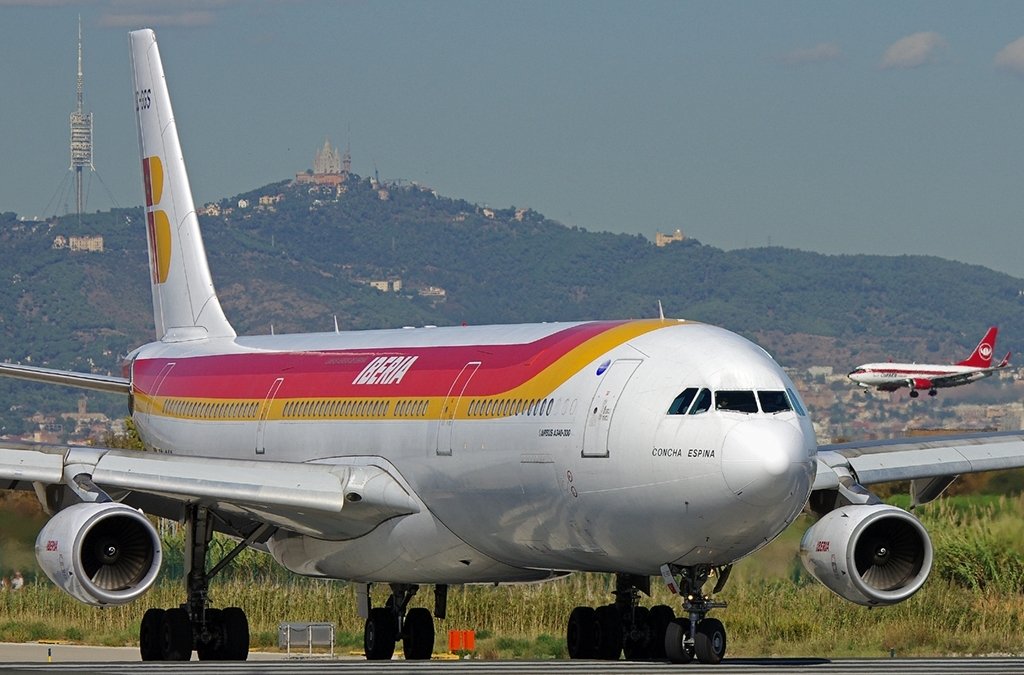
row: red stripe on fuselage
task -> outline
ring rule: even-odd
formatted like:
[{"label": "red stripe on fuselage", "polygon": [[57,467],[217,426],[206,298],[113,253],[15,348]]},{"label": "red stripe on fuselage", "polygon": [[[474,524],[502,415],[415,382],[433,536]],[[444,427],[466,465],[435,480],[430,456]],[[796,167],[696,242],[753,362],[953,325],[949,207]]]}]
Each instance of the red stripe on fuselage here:
[{"label": "red stripe on fuselage", "polygon": [[[264,398],[269,383],[279,376],[285,379],[275,398],[354,397],[385,397],[394,396],[423,397],[447,395],[455,379],[467,363],[478,361],[482,364],[467,386],[464,396],[495,395],[521,385],[586,341],[628,321],[587,323],[568,328],[530,343],[453,346],[434,346],[306,352],[261,353],[203,356],[175,359],[139,359],[134,363],[133,386],[138,393],[168,397],[242,399]],[[417,356],[398,384],[354,384],[354,380],[373,359],[384,356]],[[176,363],[157,391],[153,391],[162,370],[169,363]]]}]

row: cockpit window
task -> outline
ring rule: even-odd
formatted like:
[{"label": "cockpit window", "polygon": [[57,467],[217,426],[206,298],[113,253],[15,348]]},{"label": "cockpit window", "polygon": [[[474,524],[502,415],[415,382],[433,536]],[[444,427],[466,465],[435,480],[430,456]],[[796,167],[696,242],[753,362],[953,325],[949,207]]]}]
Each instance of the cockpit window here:
[{"label": "cockpit window", "polygon": [[797,394],[791,389],[787,387],[787,392],[794,408],[798,415],[802,416],[806,416],[806,412],[802,402]]},{"label": "cockpit window", "polygon": [[722,391],[717,391],[715,397],[715,404],[716,410],[724,410],[745,413],[757,413],[758,409],[757,402],[753,391],[747,390],[726,390]]},{"label": "cockpit window", "polygon": [[690,416],[706,412],[710,409],[712,401],[712,395],[710,389],[701,389],[695,401],[689,411]]},{"label": "cockpit window", "polygon": [[762,412],[771,414],[793,410],[785,391],[758,391],[757,394],[760,404]]},{"label": "cockpit window", "polygon": [[669,408],[668,414],[673,415],[680,415],[685,414],[697,393],[697,388],[692,387],[686,389],[675,398]]}]

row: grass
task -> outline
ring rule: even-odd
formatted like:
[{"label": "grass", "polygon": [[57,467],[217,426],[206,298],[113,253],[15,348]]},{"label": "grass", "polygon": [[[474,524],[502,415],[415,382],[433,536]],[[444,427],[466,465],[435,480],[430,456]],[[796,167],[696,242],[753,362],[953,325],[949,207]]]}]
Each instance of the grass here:
[{"label": "grass", "polygon": [[[886,656],[893,650],[900,656],[917,656],[1020,653],[1024,610],[1024,556],[1019,549],[1024,537],[1024,502],[1022,498],[955,497],[924,507],[919,515],[932,535],[937,554],[931,577],[923,590],[907,601],[892,607],[869,609],[843,601],[809,577],[797,560],[798,541],[811,520],[802,517],[781,538],[738,565],[720,598],[730,605],[714,614],[728,626],[730,656],[806,656],[857,657]],[[447,620],[438,623],[437,651],[447,651],[447,629],[476,629],[478,656],[486,658],[565,658],[564,623],[573,607],[611,602],[612,575],[581,574],[539,585],[479,586],[451,587]],[[338,651],[362,648],[362,621],[357,615],[354,587],[343,582],[306,579],[284,573],[261,554],[246,551],[232,575],[214,581],[210,595],[215,606],[244,606],[250,620],[253,649],[276,648],[278,623],[285,621],[334,621],[337,625]],[[171,554],[166,577],[140,601],[132,605],[99,609],[82,605],[43,579],[29,584],[20,592],[0,595],[0,640],[17,642],[50,639],[108,645],[135,645],[141,613],[149,606],[170,607],[179,604],[185,594]],[[660,584],[647,604],[679,605]],[[376,588],[374,602],[379,605],[385,599],[385,588]],[[171,550],[180,534],[166,535]],[[428,591],[422,601],[431,606]]]}]

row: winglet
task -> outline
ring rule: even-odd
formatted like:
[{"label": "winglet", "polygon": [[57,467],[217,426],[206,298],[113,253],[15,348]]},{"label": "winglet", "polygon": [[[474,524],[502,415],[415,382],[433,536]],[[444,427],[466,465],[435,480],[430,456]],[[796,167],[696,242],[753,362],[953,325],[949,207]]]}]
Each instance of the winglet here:
[{"label": "winglet", "polygon": [[990,367],[998,332],[997,326],[991,326],[968,358],[955,365],[983,368]]},{"label": "winglet", "polygon": [[150,255],[151,286],[157,339],[182,340],[210,337],[234,337],[235,333],[223,312],[214,288],[200,231],[155,35],[151,29],[129,32],[131,49],[135,105],[146,202],[147,238]]},{"label": "winglet", "polygon": [[1008,366],[1010,361],[1011,355],[1012,352],[1008,351],[1007,353],[1000,362],[996,368],[1004,368]]}]

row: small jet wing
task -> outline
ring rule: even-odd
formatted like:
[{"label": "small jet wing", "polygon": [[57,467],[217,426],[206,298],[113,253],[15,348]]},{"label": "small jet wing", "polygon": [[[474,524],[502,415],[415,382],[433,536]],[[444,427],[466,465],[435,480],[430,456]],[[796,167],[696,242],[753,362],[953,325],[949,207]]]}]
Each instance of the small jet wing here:
[{"label": "small jet wing", "polygon": [[88,389],[129,395],[131,389],[131,385],[128,379],[120,377],[66,371],[6,363],[0,363],[0,376]]},{"label": "small jet wing", "polygon": [[820,446],[818,454],[818,467],[814,490],[835,489],[839,484],[838,468],[852,473],[860,484],[867,485],[896,481],[917,480],[971,473],[1024,467],[1024,431],[1001,432],[857,442]]},{"label": "small jet wing", "polygon": [[76,476],[87,473],[95,484],[120,501],[134,505],[144,504],[163,515],[178,512],[184,503],[202,504],[236,521],[268,523],[280,528],[325,539],[339,540],[360,537],[391,518],[420,512],[419,500],[384,467],[341,460],[337,463],[294,463],[194,457],[126,450],[17,443],[0,447],[0,487],[13,488],[26,481],[50,485],[71,481]]}]

